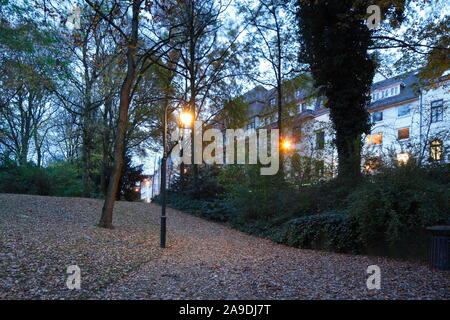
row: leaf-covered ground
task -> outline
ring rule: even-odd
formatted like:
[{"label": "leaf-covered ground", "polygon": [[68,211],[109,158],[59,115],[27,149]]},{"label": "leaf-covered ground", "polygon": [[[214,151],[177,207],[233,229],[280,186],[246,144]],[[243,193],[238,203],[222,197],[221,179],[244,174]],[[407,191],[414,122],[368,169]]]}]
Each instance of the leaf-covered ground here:
[{"label": "leaf-covered ground", "polygon": [[[112,230],[101,229],[95,226],[98,221],[103,202],[95,199],[47,197],[20,195],[0,194],[0,299],[79,299],[88,298],[144,263],[161,255],[157,243],[158,226],[151,222],[150,215],[152,214],[149,207],[139,203],[118,202],[115,212],[116,229]],[[81,290],[70,290],[66,288],[67,268],[71,265],[78,265],[81,270]]]},{"label": "leaf-covered ground", "polygon": [[[159,250],[159,220],[160,208],[153,204],[117,202],[114,220],[115,230],[105,230],[95,227],[102,204],[101,200],[75,198],[59,198],[0,194],[0,298],[7,299],[54,299],[280,299],[450,299],[450,277],[448,272],[432,272],[425,265],[412,262],[404,262],[378,257],[358,256],[292,248],[247,235],[224,226],[210,222],[173,210],[168,210],[169,249]],[[81,290],[70,291],[66,287],[66,268],[74,263],[81,268],[82,283]],[[381,290],[367,290],[367,266],[376,264],[381,268]]]}]

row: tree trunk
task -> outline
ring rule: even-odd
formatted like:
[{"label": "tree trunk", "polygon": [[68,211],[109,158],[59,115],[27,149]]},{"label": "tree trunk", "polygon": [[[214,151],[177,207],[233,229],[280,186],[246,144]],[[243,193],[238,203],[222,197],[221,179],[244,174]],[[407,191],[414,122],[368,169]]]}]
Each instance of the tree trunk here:
[{"label": "tree trunk", "polygon": [[109,181],[106,197],[102,211],[102,215],[99,223],[99,227],[112,229],[113,210],[119,185],[124,160],[125,140],[125,136],[128,119],[128,113],[131,97],[132,86],[136,76],[135,69],[135,58],[138,35],[138,25],[140,1],[134,0],[133,3],[133,15],[131,25],[131,36],[128,42],[129,44],[127,52],[127,74],[123,82],[120,93],[119,117],[115,142],[114,155],[114,159],[112,171]]},{"label": "tree trunk", "polygon": [[83,118],[82,141],[82,165],[83,195],[85,197],[90,197],[91,193],[91,174],[92,142],[92,135],[90,121],[91,121],[89,115],[85,114]]},{"label": "tree trunk", "polygon": [[[348,137],[343,141],[341,143],[337,143],[338,163],[338,178],[343,182],[352,184],[356,183],[361,175],[361,150],[362,144],[360,134],[356,137]],[[336,136],[339,136],[338,132]]]},{"label": "tree trunk", "polygon": [[111,136],[110,134],[111,128],[109,124],[109,120],[111,115],[112,103],[112,98],[107,98],[105,102],[105,110],[103,115],[102,150],[101,176],[100,179],[101,191],[106,197],[107,189],[107,184],[108,180],[107,177],[109,172],[110,166],[110,151],[111,153],[110,142]]}]

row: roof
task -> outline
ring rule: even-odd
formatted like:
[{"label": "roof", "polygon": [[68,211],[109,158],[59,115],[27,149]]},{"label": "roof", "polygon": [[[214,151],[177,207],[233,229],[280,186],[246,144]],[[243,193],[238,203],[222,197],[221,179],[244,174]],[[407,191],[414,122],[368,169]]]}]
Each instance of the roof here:
[{"label": "roof", "polygon": [[[398,76],[373,83],[371,87],[372,92],[376,90],[391,86],[397,83],[401,84],[400,93],[397,95],[380,99],[372,103],[368,106],[368,110],[378,109],[389,105],[396,104],[413,99],[418,98],[419,94],[415,87],[419,81],[416,75],[417,72],[410,72]],[[276,95],[276,90],[272,89],[268,90],[261,86],[258,86],[244,94],[244,99],[249,105],[248,117],[251,118],[255,116],[260,116],[272,112],[276,109],[270,106],[269,101]],[[310,90],[306,88],[300,88],[298,99],[305,99],[309,94]],[[315,109],[313,114],[323,114],[322,109],[320,109],[320,102],[321,98],[319,97],[315,102]],[[311,112],[307,114],[310,116]]]},{"label": "roof", "polygon": [[396,83],[401,82],[402,86],[399,94],[397,95],[382,99],[380,99],[370,104],[368,107],[369,110],[375,109],[389,105],[396,104],[405,101],[420,97],[419,96],[418,90],[415,88],[419,81],[417,77],[414,73],[407,73],[402,75],[374,83],[371,88],[372,91],[390,86]]}]

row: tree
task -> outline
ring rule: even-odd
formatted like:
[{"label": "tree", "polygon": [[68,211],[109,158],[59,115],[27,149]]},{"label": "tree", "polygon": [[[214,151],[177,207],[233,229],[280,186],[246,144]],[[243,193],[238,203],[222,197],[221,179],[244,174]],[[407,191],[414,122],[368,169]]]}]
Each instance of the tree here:
[{"label": "tree", "polygon": [[55,109],[49,89],[54,86],[59,70],[54,68],[56,63],[61,57],[56,49],[58,43],[54,33],[50,31],[45,23],[41,24],[35,10],[25,4],[21,6],[7,5],[3,8],[6,17],[0,19],[0,72],[2,76],[1,80],[0,117],[0,142],[6,150],[14,155],[17,162],[21,165],[27,164],[34,143],[37,165],[42,165],[42,145],[48,133],[48,121]]},{"label": "tree", "polygon": [[[165,64],[160,63],[161,66],[167,68],[176,75],[175,81],[182,89],[181,96],[179,100],[183,102],[193,115],[195,120],[203,120],[209,123],[212,119],[217,120],[215,116],[222,112],[226,103],[240,88],[236,79],[238,75],[242,74],[241,68],[246,68],[246,62],[239,59],[240,46],[237,40],[245,27],[238,30],[233,25],[227,26],[224,20],[225,13],[231,3],[214,0],[189,0],[180,3],[175,10],[178,27],[179,39],[178,45],[167,44]],[[193,182],[196,186],[198,182],[198,165],[193,162]],[[194,130],[191,130],[191,142],[194,137]],[[194,161],[194,151],[192,155]]]},{"label": "tree", "polygon": [[372,43],[371,32],[361,18],[365,14],[366,6],[362,5],[355,6],[354,0],[348,0],[333,2],[320,0],[316,1],[300,1],[297,12],[302,46],[299,58],[309,64],[316,85],[324,96],[328,98],[326,105],[330,110],[330,115],[336,135],[335,140],[339,159],[338,172],[340,178],[348,178],[353,179],[360,175],[361,134],[370,132],[370,126],[366,107],[375,69],[375,64],[368,52],[368,48]]},{"label": "tree", "polygon": [[[298,64],[295,58],[298,50],[298,42],[296,37],[295,22],[295,17],[292,13],[291,3],[279,0],[258,0],[253,8],[250,2],[242,2],[239,9],[245,13],[245,20],[250,21],[250,26],[248,36],[251,50],[250,54],[260,60],[263,64],[267,64],[269,68],[268,74],[261,75],[256,69],[252,74],[248,75],[251,79],[265,86],[271,87],[275,88],[276,95],[275,95],[277,111],[277,125],[279,132],[280,145],[282,145],[282,140],[286,138],[287,133],[284,129],[284,125],[289,107],[287,106],[288,96],[293,94],[293,88],[297,88],[302,85],[300,78],[294,79],[299,71]],[[283,159],[285,156],[282,148],[280,151],[280,167],[279,174],[283,175]]]},{"label": "tree", "polygon": [[[128,122],[129,110],[135,90],[145,73],[151,66],[150,60],[172,36],[172,26],[165,28],[161,27],[160,33],[152,38],[148,38],[143,30],[146,22],[155,30],[154,20],[155,16],[148,20],[142,13],[150,10],[147,2],[143,0],[134,0],[127,3],[117,0],[113,1],[105,8],[100,3],[87,0],[84,1],[106,22],[119,33],[125,54],[126,62],[126,72],[120,89],[118,117],[114,147],[114,158],[112,170],[108,185],[106,197],[99,225],[101,227],[108,228],[112,228],[113,209],[118,191],[122,169],[124,164],[125,146],[125,139]],[[144,37],[151,45],[146,45],[143,41]],[[130,15],[125,13],[130,12]]]}]

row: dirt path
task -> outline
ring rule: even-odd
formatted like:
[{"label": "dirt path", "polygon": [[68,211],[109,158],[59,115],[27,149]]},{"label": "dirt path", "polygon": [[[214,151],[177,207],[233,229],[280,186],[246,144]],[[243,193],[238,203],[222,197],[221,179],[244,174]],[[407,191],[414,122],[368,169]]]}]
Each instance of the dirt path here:
[{"label": "dirt path", "polygon": [[[298,249],[276,244],[267,240],[253,237],[224,226],[209,222],[175,210],[169,210],[168,232],[171,237],[169,241],[170,246],[161,257],[146,264],[138,271],[128,276],[101,293],[102,297],[117,299],[363,299],[450,299],[450,275],[440,272],[430,272],[426,266],[414,263],[401,262],[383,258],[337,254],[327,252]],[[367,266],[376,264],[381,267],[381,290],[368,290],[366,284],[367,276]],[[159,207],[152,206],[152,218],[157,224],[159,219]]]},{"label": "dirt path", "polygon": [[[117,202],[114,219],[115,231],[96,228],[102,204],[101,200],[77,198],[63,198],[0,194],[0,299],[254,299],[450,299],[450,277],[448,273],[429,271],[427,267],[420,264],[373,257],[337,254],[320,251],[296,249],[244,234],[233,229],[173,210],[168,210],[168,248],[164,250],[159,249],[159,220],[160,208],[153,204]],[[381,268],[381,290],[369,291],[366,286],[366,267],[376,264]],[[81,290],[70,290],[66,288],[67,266],[75,264],[80,267],[82,280]]]}]

